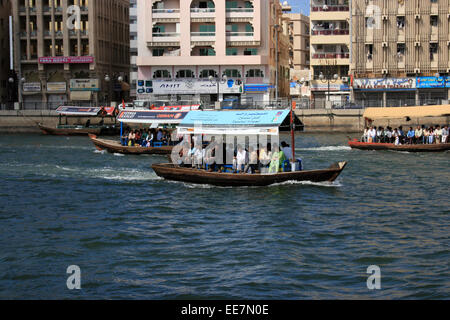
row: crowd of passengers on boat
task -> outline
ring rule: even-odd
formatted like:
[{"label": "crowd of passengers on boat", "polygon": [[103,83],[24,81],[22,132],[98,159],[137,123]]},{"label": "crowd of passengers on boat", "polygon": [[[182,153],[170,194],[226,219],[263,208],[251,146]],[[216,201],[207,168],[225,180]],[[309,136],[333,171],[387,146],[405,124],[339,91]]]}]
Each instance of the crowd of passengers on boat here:
[{"label": "crowd of passengers on boat", "polygon": [[427,127],[423,125],[416,128],[410,127],[408,131],[403,131],[403,126],[393,129],[390,127],[366,127],[363,135],[361,139],[362,142],[371,143],[392,143],[396,145],[415,144],[443,144],[448,143],[449,129],[447,125],[439,126],[439,125]]},{"label": "crowd of passengers on boat", "polygon": [[127,128],[121,137],[121,144],[124,146],[128,146],[133,147],[137,146],[150,148],[151,147],[156,147],[167,146],[171,144],[171,136],[169,130],[159,129],[138,129],[132,130]]},{"label": "crowd of passengers on boat", "polygon": [[[207,148],[205,145],[195,143],[195,139],[190,143],[186,141],[182,143],[183,148],[179,153],[179,159],[176,164],[181,167],[190,167],[201,170],[220,173],[225,172],[250,174],[261,173],[275,173],[291,171],[292,149],[284,140],[281,145],[268,143],[267,145],[260,145],[245,147],[238,145],[222,143],[222,155],[216,154],[216,150],[221,146],[213,141]],[[297,159],[297,169],[302,170],[301,159]]]}]

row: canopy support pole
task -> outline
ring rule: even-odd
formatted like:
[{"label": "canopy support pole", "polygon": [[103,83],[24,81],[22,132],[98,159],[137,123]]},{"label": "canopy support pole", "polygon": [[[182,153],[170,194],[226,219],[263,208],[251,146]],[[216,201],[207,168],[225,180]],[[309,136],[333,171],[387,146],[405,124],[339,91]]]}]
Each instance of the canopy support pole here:
[{"label": "canopy support pole", "polygon": [[294,110],[296,106],[296,102],[294,100],[291,105],[290,121],[291,127],[291,137],[292,155],[293,159],[292,160],[292,166],[295,166],[296,159],[295,148],[295,131],[294,114]]}]

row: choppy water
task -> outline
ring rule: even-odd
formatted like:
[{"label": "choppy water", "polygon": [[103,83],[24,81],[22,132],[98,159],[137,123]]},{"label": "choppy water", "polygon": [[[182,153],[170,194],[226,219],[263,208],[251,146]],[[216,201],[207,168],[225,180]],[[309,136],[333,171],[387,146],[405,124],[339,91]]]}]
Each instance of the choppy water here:
[{"label": "choppy water", "polygon": [[[154,299],[291,299],[409,298],[444,299],[450,298],[449,247],[449,153],[427,154],[352,151],[346,145],[346,135],[304,135],[297,138],[298,149],[307,168],[319,168],[341,160],[350,161],[349,166],[335,184],[288,183],[264,188],[220,188],[169,182],[159,179],[150,168],[151,163],[165,161],[164,157],[113,155],[96,151],[87,138],[74,138],[21,135],[0,135],[0,298],[53,299],[59,298]],[[66,288],[66,270],[69,265],[79,265],[82,273],[82,291],[72,292]],[[366,284],[369,265],[381,266],[381,291],[368,291]]]}]

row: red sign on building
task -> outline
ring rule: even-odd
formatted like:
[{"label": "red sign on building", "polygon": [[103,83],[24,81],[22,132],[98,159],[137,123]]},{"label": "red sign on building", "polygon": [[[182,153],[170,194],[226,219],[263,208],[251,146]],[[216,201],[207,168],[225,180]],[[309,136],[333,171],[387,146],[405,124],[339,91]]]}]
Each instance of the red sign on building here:
[{"label": "red sign on building", "polygon": [[94,63],[94,57],[90,56],[71,56],[69,57],[43,57],[39,58],[39,63],[42,64],[85,64]]}]

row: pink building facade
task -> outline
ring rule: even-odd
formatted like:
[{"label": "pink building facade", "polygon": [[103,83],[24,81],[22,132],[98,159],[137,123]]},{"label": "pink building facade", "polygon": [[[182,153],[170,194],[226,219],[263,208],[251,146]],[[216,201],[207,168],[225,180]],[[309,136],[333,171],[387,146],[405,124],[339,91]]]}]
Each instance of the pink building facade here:
[{"label": "pink building facade", "polygon": [[137,98],[143,100],[193,101],[208,104],[218,100],[246,102],[268,101],[275,96],[275,53],[274,26],[279,22],[280,5],[278,1],[242,0],[229,1],[219,0],[137,0],[138,56],[136,61],[138,67]]}]

